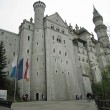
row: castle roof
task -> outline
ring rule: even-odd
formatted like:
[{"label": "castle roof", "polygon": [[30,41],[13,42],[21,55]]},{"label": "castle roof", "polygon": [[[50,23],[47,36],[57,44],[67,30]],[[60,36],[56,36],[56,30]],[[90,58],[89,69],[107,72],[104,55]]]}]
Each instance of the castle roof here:
[{"label": "castle roof", "polygon": [[94,6],[93,5],[94,10],[93,8],[93,22],[95,22],[95,19],[100,18],[103,20],[102,16],[101,16]]}]

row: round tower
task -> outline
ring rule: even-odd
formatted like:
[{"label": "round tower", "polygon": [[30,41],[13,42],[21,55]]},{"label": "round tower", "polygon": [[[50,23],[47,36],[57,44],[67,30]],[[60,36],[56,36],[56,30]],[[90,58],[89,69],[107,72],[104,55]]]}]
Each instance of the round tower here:
[{"label": "round tower", "polygon": [[45,8],[46,6],[43,2],[39,1],[37,3],[36,1],[33,5],[35,13],[35,14],[34,18],[35,16],[34,20],[35,24],[35,29],[40,29],[41,28],[42,30],[43,26],[43,21]]},{"label": "round tower", "polygon": [[103,23],[103,18],[95,8],[94,6],[93,17],[93,21],[95,25],[95,29],[94,29],[97,35],[99,41],[103,43],[103,46],[107,46],[109,43],[109,39],[107,33],[107,28]]},{"label": "round tower", "polygon": [[44,41],[44,37],[43,22],[45,7],[46,7],[44,3],[40,1],[36,2],[35,2],[33,6],[34,8],[35,13],[34,24],[34,32],[33,39],[32,54],[32,66],[31,81],[31,99],[34,100],[46,100],[46,81],[45,66],[45,54]]}]

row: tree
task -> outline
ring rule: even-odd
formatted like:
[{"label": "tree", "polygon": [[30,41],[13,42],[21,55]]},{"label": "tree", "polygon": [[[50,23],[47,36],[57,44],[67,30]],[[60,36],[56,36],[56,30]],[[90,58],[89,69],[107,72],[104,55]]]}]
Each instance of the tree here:
[{"label": "tree", "polygon": [[102,78],[101,82],[95,83],[97,84],[92,84],[92,87],[94,95],[100,97],[102,99],[110,99],[110,64],[106,66],[102,72]]},{"label": "tree", "polygon": [[6,68],[7,64],[5,53],[5,50],[4,45],[2,40],[0,43],[0,89],[3,89],[5,81],[7,74],[8,73],[3,70]]}]

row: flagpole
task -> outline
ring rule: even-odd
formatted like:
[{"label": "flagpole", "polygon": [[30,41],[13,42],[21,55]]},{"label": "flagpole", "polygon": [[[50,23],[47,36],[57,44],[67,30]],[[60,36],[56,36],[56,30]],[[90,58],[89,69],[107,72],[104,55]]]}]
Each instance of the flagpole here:
[{"label": "flagpole", "polygon": [[16,73],[15,80],[14,93],[14,102],[16,102],[16,91],[17,85],[18,73],[18,61],[20,53],[20,42],[21,36],[19,39],[19,45],[17,58]]},{"label": "flagpole", "polygon": [[17,60],[16,71],[15,80],[14,93],[14,102],[16,102],[16,96],[17,84],[18,72],[18,57],[17,55]]},{"label": "flagpole", "polygon": [[[14,91],[14,103],[16,100],[16,78],[15,76],[15,80]],[[17,71],[17,66],[16,69]],[[17,72],[16,73],[17,75]]]}]

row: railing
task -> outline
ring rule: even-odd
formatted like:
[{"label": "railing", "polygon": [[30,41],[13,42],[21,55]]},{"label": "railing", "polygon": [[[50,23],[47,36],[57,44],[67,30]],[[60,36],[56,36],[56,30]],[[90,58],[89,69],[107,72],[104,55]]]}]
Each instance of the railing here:
[{"label": "railing", "polygon": [[96,104],[97,104],[99,110],[110,110],[110,100],[96,100]]}]

